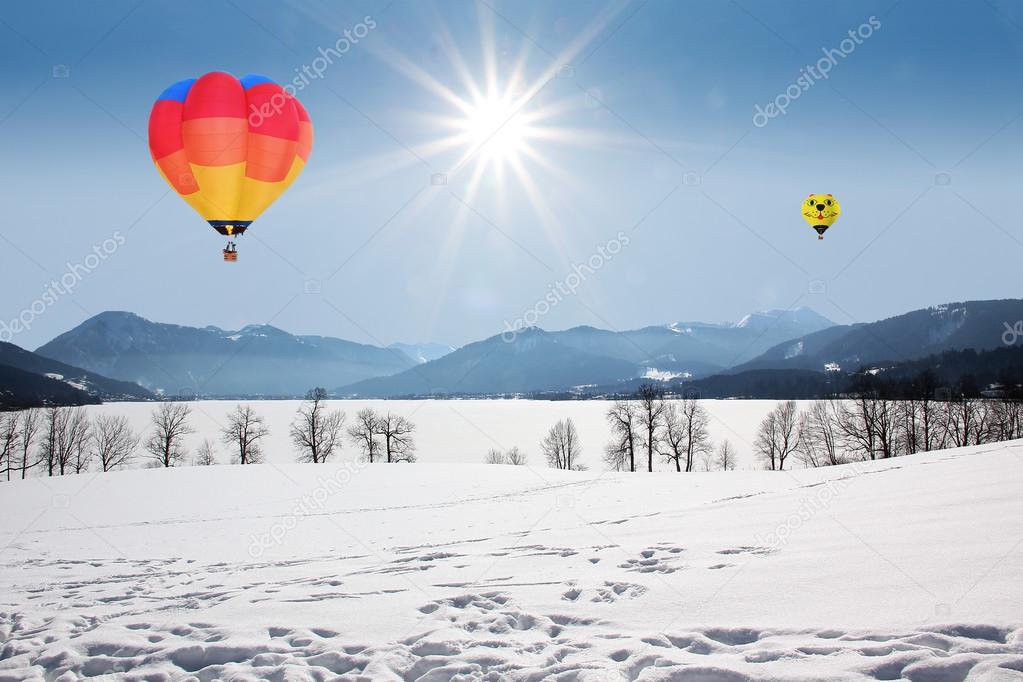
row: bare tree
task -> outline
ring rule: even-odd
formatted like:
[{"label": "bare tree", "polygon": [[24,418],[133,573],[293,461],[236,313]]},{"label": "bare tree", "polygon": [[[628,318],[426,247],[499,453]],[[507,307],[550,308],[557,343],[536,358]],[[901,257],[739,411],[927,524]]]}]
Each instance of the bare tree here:
[{"label": "bare tree", "polygon": [[20,421],[20,441],[21,453],[20,464],[21,478],[26,479],[28,470],[39,464],[41,460],[38,456],[32,457],[32,446],[39,428],[42,414],[36,409],[29,409],[21,412]]},{"label": "bare tree", "polygon": [[152,414],[152,421],[155,429],[145,443],[145,448],[149,453],[157,466],[170,467],[177,465],[185,456],[183,437],[194,432],[188,421],[191,410],[185,403],[173,403],[167,402],[159,405]]},{"label": "bare tree", "polygon": [[613,470],[622,470],[635,471],[635,462],[636,446],[638,438],[636,432],[639,419],[636,402],[629,400],[616,400],[608,410],[606,417],[611,427],[612,435],[612,440],[606,448],[605,460]]},{"label": "bare tree", "polygon": [[74,432],[72,463],[74,473],[79,474],[88,469],[93,457],[92,444],[92,426],[83,410],[81,413],[80,423]]},{"label": "bare tree", "polygon": [[943,431],[940,427],[941,419],[941,405],[934,399],[938,389],[936,374],[930,370],[924,370],[913,380],[913,391],[917,396],[911,401],[914,413],[912,418],[907,421],[907,425],[911,425],[917,432],[908,440],[907,445],[916,447],[910,452],[926,451],[943,448],[945,443],[945,437]]},{"label": "bare tree", "polygon": [[99,415],[94,421],[92,432],[92,448],[103,472],[128,465],[134,457],[141,438],[131,428],[128,419],[123,416]]},{"label": "bare tree", "polygon": [[999,441],[1023,438],[1023,401],[1009,398],[1005,398],[995,402],[992,407],[994,415],[993,437]]},{"label": "bare tree", "polygon": [[550,467],[566,470],[581,470],[578,460],[581,454],[581,448],[576,428],[571,418],[567,418],[557,422],[550,430],[541,443],[541,449]]},{"label": "bare tree", "polygon": [[643,447],[646,452],[649,472],[653,472],[653,457],[658,445],[658,432],[663,422],[664,408],[663,392],[659,389],[650,384],[644,384],[637,390],[639,422],[639,431]]},{"label": "bare tree", "polygon": [[860,460],[874,459],[876,455],[876,431],[874,421],[874,411],[871,399],[866,395],[860,395],[851,400],[843,401],[838,412],[838,426],[844,448],[847,453],[857,456]]},{"label": "bare tree", "polygon": [[504,464],[520,466],[525,465],[527,461],[527,456],[516,446],[503,452],[499,449],[493,448],[489,450],[485,459],[485,463],[490,464]]},{"label": "bare tree", "polygon": [[870,400],[874,414],[873,421],[876,431],[875,441],[878,447],[878,455],[882,458],[888,458],[898,456],[899,452],[899,409],[898,402],[884,395],[877,395]]},{"label": "bare tree", "polygon": [[709,432],[709,415],[694,397],[686,397],[679,401],[665,401],[662,418],[662,435],[658,453],[668,461],[675,464],[676,471],[694,471],[697,458],[711,452]]},{"label": "bare tree", "polygon": [[233,446],[237,448],[237,464],[254,464],[263,462],[263,457],[260,447],[259,441],[270,433],[262,417],[257,414],[251,406],[247,405],[236,405],[234,411],[228,415],[228,421],[221,431],[221,439],[224,444]]},{"label": "bare tree", "polygon": [[204,439],[197,450],[192,463],[196,466],[209,466],[217,464],[215,453],[215,445],[208,439]]},{"label": "bare tree", "polygon": [[839,447],[840,434],[839,429],[839,406],[834,400],[816,400],[801,416],[799,420],[798,447],[797,453],[804,466],[813,467],[836,465],[843,462]]},{"label": "bare tree", "polygon": [[528,456],[516,446],[514,446],[504,453],[505,461],[509,464],[517,466],[523,466],[527,464]]},{"label": "bare tree", "polygon": [[413,437],[415,425],[405,417],[388,413],[378,419],[377,432],[383,439],[384,452],[387,463],[406,462],[415,462],[415,447]]},{"label": "bare tree", "polygon": [[0,413],[0,469],[6,472],[7,481],[11,479],[11,473],[14,467],[14,458],[19,446],[20,438],[20,422],[18,412]]},{"label": "bare tree", "polygon": [[380,418],[372,408],[364,408],[356,414],[355,424],[348,429],[348,435],[362,452],[364,459],[372,464],[379,455],[382,447],[378,439],[379,426]]},{"label": "bare tree", "polygon": [[986,442],[990,442],[996,429],[995,423],[996,415],[995,411],[992,407],[990,401],[984,399],[975,401],[975,418],[970,433],[970,439],[973,444],[978,445]]},{"label": "bare tree", "polygon": [[58,471],[58,452],[65,436],[66,422],[68,415],[68,408],[57,406],[50,406],[45,409],[43,420],[43,428],[40,458],[40,462],[45,463],[48,476],[55,476]]},{"label": "bare tree", "polygon": [[714,462],[717,468],[723,471],[730,471],[736,469],[736,453],[730,441],[726,439],[719,446],[715,454]]},{"label": "bare tree", "polygon": [[771,470],[783,470],[786,459],[795,451],[798,444],[798,417],[795,401],[786,401],[778,404],[761,422],[754,446],[759,457],[766,467]]},{"label": "bare tree", "polygon": [[55,467],[58,474],[62,476],[72,472],[80,473],[88,465],[88,453],[89,423],[86,409],[79,407],[70,408],[56,408],[60,411],[55,414],[53,427],[52,460],[50,467],[51,473]]},{"label": "bare tree", "polygon": [[305,403],[300,407],[292,424],[290,433],[293,443],[301,453],[299,461],[315,463],[325,463],[334,453],[335,449],[340,449],[345,417],[345,413],[339,410],[328,411],[324,402],[327,398],[327,391],[322,388],[315,388],[307,393]]}]

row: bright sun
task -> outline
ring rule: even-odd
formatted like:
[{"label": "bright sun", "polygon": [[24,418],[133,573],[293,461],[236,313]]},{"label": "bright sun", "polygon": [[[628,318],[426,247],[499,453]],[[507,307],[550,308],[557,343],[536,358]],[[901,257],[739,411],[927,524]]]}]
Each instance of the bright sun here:
[{"label": "bright sun", "polygon": [[507,96],[491,95],[479,98],[471,104],[461,125],[462,131],[471,149],[484,158],[496,162],[512,160],[525,150],[531,131],[523,116],[516,110],[514,102]]}]

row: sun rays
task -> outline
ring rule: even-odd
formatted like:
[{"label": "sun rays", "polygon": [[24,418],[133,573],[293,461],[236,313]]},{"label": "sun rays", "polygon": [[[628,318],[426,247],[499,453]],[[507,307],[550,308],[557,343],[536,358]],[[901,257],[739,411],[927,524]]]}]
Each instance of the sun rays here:
[{"label": "sun rays", "polygon": [[[390,39],[384,30],[359,44],[380,63],[404,77],[412,89],[391,111],[358,110],[359,114],[400,146],[381,155],[347,160],[333,181],[378,182],[393,176],[408,184],[416,167],[422,168],[425,188],[401,210],[401,224],[416,225],[427,215],[437,237],[426,261],[431,275],[431,324],[439,317],[470,230],[494,231],[491,244],[501,259],[525,257],[533,268],[552,273],[571,261],[568,246],[586,194],[596,191],[577,180],[568,147],[591,151],[602,146],[620,147],[622,138],[602,132],[572,62],[582,63],[626,3],[612,0],[612,4],[597,12],[573,38],[520,28],[485,2],[476,3],[478,28],[452,24],[426,7],[419,18],[426,43],[406,44]],[[541,46],[543,35],[558,48]]]}]

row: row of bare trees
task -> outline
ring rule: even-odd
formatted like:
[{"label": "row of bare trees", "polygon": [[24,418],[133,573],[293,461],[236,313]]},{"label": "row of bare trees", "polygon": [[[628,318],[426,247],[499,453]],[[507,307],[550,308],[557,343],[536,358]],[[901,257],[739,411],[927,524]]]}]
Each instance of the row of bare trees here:
[{"label": "row of bare trees", "polygon": [[312,463],[323,463],[340,450],[346,435],[359,450],[364,460],[370,463],[380,462],[393,463],[415,461],[414,424],[407,418],[389,411],[382,414],[370,408],[364,408],[357,413],[353,424],[345,431],[346,414],[340,410],[329,410],[326,405],[327,393],[324,388],[315,388],[307,394],[305,403],[300,407],[292,424],[290,433],[293,444],[300,453],[299,460]]},{"label": "row of bare trees", "polygon": [[[161,403],[151,414],[152,431],[145,439],[133,429],[125,416],[100,414],[90,419],[87,408],[55,406],[0,414],[0,471],[9,480],[16,477],[25,478],[36,469],[48,477],[80,473],[94,467],[104,472],[128,467],[141,457],[151,467],[171,467],[181,464],[185,459],[184,437],[194,432],[189,423],[190,409],[183,403]],[[260,462],[258,441],[269,433],[261,418],[248,405],[235,407],[221,431],[221,440],[226,444],[237,446],[239,463]],[[213,445],[207,440],[199,447],[196,464],[214,464]]]},{"label": "row of bare trees", "polygon": [[762,420],[754,446],[757,457],[764,468],[781,470],[792,457],[808,468],[858,461],[881,459],[919,452],[1023,438],[1023,401],[1007,398],[973,398],[962,395],[939,401],[926,396],[895,400],[877,392],[864,393],[842,400],[817,400],[800,413],[794,401],[781,402]]},{"label": "row of bare trees", "polygon": [[0,470],[7,480],[14,478],[26,478],[37,469],[49,477],[84,472],[94,461],[105,471],[124,466],[134,458],[139,439],[124,416],[100,415],[91,421],[84,407],[49,407],[15,412],[0,413]]},{"label": "row of bare trees", "polygon": [[[186,403],[159,403],[152,412],[149,434],[135,433],[127,417],[101,414],[90,419],[87,408],[58,406],[0,413],[0,477],[25,478],[34,473],[52,476],[80,473],[94,466],[103,471],[129,467],[141,459],[147,466],[167,468],[186,464],[187,458],[186,437],[196,432],[191,423],[192,410]],[[345,431],[344,411],[328,409],[326,390],[318,388],[311,391],[295,415],[289,434],[302,462],[323,463],[339,452],[346,437],[357,447],[368,462],[415,462],[414,424],[406,417],[389,412],[379,413],[369,408],[359,411],[353,425]],[[220,429],[219,441],[231,451],[231,461],[240,464],[255,464],[265,461],[261,442],[271,433],[265,420],[250,404],[235,406]],[[203,439],[191,460],[196,466],[217,464],[216,445],[208,439]],[[517,452],[508,454],[514,461],[525,457]]]},{"label": "row of bare trees", "polygon": [[675,399],[665,399],[662,392],[652,385],[642,385],[634,397],[615,400],[605,415],[612,432],[612,439],[605,449],[605,463],[613,470],[634,472],[645,463],[647,471],[653,471],[656,457],[678,471],[693,471],[701,464],[706,468],[735,469],[737,454],[729,441],[723,441],[715,451],[710,438],[709,424],[710,418],[705,408],[693,397],[688,396]]},{"label": "row of bare trees", "polygon": [[528,462],[528,456],[516,446],[503,450],[495,448],[490,449],[487,454],[484,461],[488,464],[503,464],[519,466],[525,466]]}]

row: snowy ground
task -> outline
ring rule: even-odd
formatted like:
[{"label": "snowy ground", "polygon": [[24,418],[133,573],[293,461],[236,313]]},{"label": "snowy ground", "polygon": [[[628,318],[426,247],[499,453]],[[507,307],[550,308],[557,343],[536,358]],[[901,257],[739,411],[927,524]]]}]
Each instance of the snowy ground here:
[{"label": "snowy ground", "polygon": [[916,682],[1023,679],[1023,441],[813,471],[622,474],[460,464],[233,466],[136,471],[0,484],[0,679],[71,679],[104,675],[147,680],[698,680],[702,681],[907,679]]},{"label": "snowy ground", "polygon": [[[367,406],[385,413],[389,410],[408,417],[417,425],[416,440],[420,462],[449,462],[482,463],[490,448],[505,450],[516,445],[529,455],[534,466],[543,466],[538,445],[549,428],[559,419],[571,417],[578,427],[583,449],[582,463],[593,469],[603,469],[602,452],[611,435],[605,416],[609,405],[606,401],[466,400],[379,401],[330,401],[330,408],[344,410],[351,424],[357,411]],[[736,449],[740,469],[753,468],[753,443],[760,420],[776,405],[777,401],[707,400],[701,402],[711,416],[710,433],[715,444],[727,438]],[[295,462],[296,454],[288,438],[289,426],[301,401],[250,401],[253,408],[266,419],[271,434],[262,442],[268,457],[275,463]],[[193,453],[204,437],[216,442],[227,415],[236,405],[237,401],[198,401],[188,403],[192,410],[191,422],[196,432],[187,438],[187,449]],[[110,403],[87,409],[98,414],[123,414],[130,419],[135,429],[145,432],[151,429],[150,418],[154,403]],[[346,442],[340,457],[355,460],[358,452]],[[217,444],[219,461],[225,463],[231,460],[225,446]]]}]

